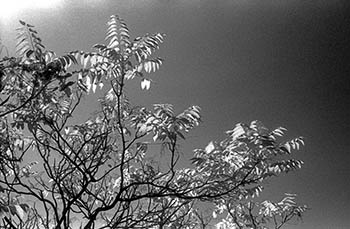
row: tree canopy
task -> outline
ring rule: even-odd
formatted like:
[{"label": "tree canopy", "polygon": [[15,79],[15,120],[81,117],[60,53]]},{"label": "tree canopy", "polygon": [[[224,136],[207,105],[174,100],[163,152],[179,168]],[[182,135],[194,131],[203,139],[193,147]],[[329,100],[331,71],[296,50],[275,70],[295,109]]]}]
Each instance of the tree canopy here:
[{"label": "tree canopy", "polygon": [[[106,39],[107,43],[93,45],[93,51],[72,51],[60,56],[45,47],[34,26],[22,21],[18,29],[16,56],[11,58],[6,52],[0,61],[0,219],[2,228],[201,228],[270,228],[280,228],[291,220],[301,217],[308,207],[295,203],[295,194],[286,194],[280,202],[256,201],[256,197],[263,191],[264,182],[272,177],[301,168],[303,161],[291,158],[292,150],[298,150],[304,143],[303,137],[299,137],[289,140],[282,140],[287,129],[280,127],[270,130],[259,121],[253,121],[248,124],[240,123],[227,131],[224,140],[210,142],[205,148],[194,150],[189,168],[180,166],[179,161],[182,155],[179,149],[179,139],[186,140],[186,134],[201,123],[200,107],[192,106],[180,113],[175,113],[172,104],[154,104],[152,108],[132,105],[125,92],[130,80],[139,80],[142,90],[149,90],[152,82],[151,73],[157,71],[163,63],[163,59],[153,56],[165,38],[163,33],[147,34],[131,40],[127,24],[117,14],[109,18]],[[93,97],[100,108],[87,120],[77,122],[74,117],[86,96],[93,96],[97,89],[106,92],[102,98]],[[151,156],[159,153],[165,155],[160,161]],[[160,152],[153,146],[156,142],[160,147]]]}]

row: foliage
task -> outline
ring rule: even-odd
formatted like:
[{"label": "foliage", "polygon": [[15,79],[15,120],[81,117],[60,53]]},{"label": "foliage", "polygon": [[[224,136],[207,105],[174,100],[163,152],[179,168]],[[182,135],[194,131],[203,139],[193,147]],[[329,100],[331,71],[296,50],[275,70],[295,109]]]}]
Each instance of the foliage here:
[{"label": "foliage", "polygon": [[[291,159],[289,155],[305,143],[301,137],[286,142],[278,140],[287,130],[281,127],[271,131],[258,121],[253,121],[248,125],[240,123],[233,129],[226,132],[227,137],[219,142],[211,142],[203,149],[196,149],[191,160],[193,166],[182,169],[178,162],[181,156],[178,147],[179,139],[185,139],[186,133],[201,123],[199,106],[192,106],[178,114],[174,112],[173,106],[169,104],[155,104],[152,109],[131,105],[124,92],[128,79],[140,79],[142,89],[149,89],[152,81],[147,74],[157,71],[163,63],[162,58],[152,56],[166,36],[160,33],[148,34],[131,40],[126,22],[114,15],[109,19],[106,39],[108,44],[95,44],[92,52],[75,51],[59,56],[46,49],[33,26],[22,21],[18,31],[16,57],[3,57],[0,61],[0,167],[0,208],[1,226],[5,228],[71,228],[79,226],[83,228],[201,228],[212,227],[215,223],[221,228],[265,228],[269,226],[279,228],[290,220],[303,214],[307,207],[297,205],[294,201],[295,195],[287,195],[279,204],[266,201],[259,204],[252,201],[263,189],[264,181],[274,176],[301,168],[302,161]],[[77,122],[74,118],[85,96],[98,89],[107,86],[105,96],[98,100],[101,108],[85,122]],[[156,161],[151,158],[155,154],[152,141],[159,143],[165,155],[164,160]],[[214,207],[210,213],[204,210],[203,204],[211,203]]]},{"label": "foliage", "polygon": [[213,213],[215,218],[217,213],[217,212],[222,213],[225,209],[228,213],[222,221],[218,223],[217,227],[221,229],[228,228],[250,228],[265,229],[271,227],[276,229],[281,228],[288,222],[295,218],[301,218],[303,213],[307,210],[307,206],[298,206],[295,201],[295,195],[291,194],[286,194],[286,197],[281,200],[280,202],[276,203],[267,200],[260,203],[253,202],[251,201],[240,203],[228,201],[223,201],[221,204],[217,205],[217,209]]}]

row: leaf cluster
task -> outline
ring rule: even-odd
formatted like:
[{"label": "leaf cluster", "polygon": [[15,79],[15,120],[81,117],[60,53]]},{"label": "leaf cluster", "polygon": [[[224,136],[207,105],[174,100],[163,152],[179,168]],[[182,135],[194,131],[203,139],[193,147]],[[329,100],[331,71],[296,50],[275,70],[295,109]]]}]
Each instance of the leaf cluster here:
[{"label": "leaf cluster", "polygon": [[[278,203],[269,202],[255,203],[253,199],[263,191],[264,181],[274,176],[301,168],[303,161],[290,158],[292,153],[305,143],[301,137],[286,141],[282,139],[287,129],[281,127],[271,131],[258,121],[237,124],[222,141],[210,142],[205,148],[194,150],[190,166],[184,168],[179,163],[182,153],[179,147],[180,140],[186,140],[186,134],[201,123],[200,107],[191,106],[182,112],[175,113],[172,104],[156,104],[150,109],[132,104],[125,94],[128,80],[141,79],[141,89],[150,89],[151,80],[146,74],[157,71],[164,62],[160,57],[152,57],[166,35],[160,33],[148,34],[131,40],[126,22],[117,15],[113,15],[108,22],[106,38],[107,44],[95,44],[92,52],[73,51],[59,57],[52,51],[46,49],[33,26],[21,21],[17,39],[17,57],[5,57],[0,60],[0,206],[1,227],[9,228],[73,228],[79,226],[86,229],[95,228],[204,228],[213,226],[202,206],[210,202],[214,207],[208,215],[221,216],[222,224],[235,228],[263,228],[268,223],[274,222],[277,228],[294,218],[302,215],[307,208],[294,203],[294,196],[288,196]],[[85,121],[73,119],[85,96],[94,96],[89,93],[106,84],[110,87],[102,98],[96,100],[101,107]],[[160,160],[159,151],[163,153]]]}]

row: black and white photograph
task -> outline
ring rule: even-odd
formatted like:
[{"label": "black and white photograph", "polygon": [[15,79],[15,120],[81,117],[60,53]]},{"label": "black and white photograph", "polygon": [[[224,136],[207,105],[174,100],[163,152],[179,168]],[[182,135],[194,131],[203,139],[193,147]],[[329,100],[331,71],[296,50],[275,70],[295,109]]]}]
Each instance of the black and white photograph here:
[{"label": "black and white photograph", "polygon": [[276,229],[350,229],[350,43],[350,2],[346,0],[0,0],[0,229]]}]

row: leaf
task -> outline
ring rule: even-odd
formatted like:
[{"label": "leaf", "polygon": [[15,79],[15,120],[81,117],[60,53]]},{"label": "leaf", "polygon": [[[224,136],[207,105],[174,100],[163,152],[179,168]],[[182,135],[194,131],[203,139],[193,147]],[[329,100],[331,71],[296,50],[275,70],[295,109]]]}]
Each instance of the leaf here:
[{"label": "leaf", "polygon": [[291,145],[288,143],[287,143],[283,145],[284,149],[286,149],[286,151],[289,155],[291,152]]},{"label": "leaf", "polygon": [[206,160],[200,157],[193,157],[195,158],[191,158],[192,163],[197,166],[199,166],[203,164],[205,161],[206,163]]},{"label": "leaf", "polygon": [[86,83],[85,83],[87,88],[87,92],[89,92],[91,88],[92,85],[91,80],[89,76],[87,76],[86,79]]},{"label": "leaf", "polygon": [[240,124],[237,124],[235,128],[234,127],[233,131],[232,131],[226,132],[231,135],[232,139],[235,140],[244,134],[245,134],[245,131],[242,125],[243,124],[238,123]]},{"label": "leaf", "polygon": [[[132,49],[136,59],[139,63],[145,60],[150,56],[151,56],[154,51],[159,48],[159,44],[163,42],[163,38],[165,37],[165,34],[164,34],[156,33],[158,34],[150,35],[144,35],[146,36],[136,38],[132,44]],[[160,63],[158,60],[158,64],[160,65]]]},{"label": "leaf", "polygon": [[184,135],[179,131],[176,131],[176,134],[182,138],[184,140],[186,140]]},{"label": "leaf", "polygon": [[92,84],[92,90],[94,94],[95,92],[97,87],[96,80],[97,79],[95,79]]},{"label": "leaf", "polygon": [[144,64],[144,68],[147,73],[150,73],[151,71],[151,62],[145,62]]},{"label": "leaf", "polygon": [[135,69],[137,72],[141,72],[143,68],[143,66],[144,65],[140,64],[136,66]]},{"label": "leaf", "polygon": [[154,142],[158,140],[159,140],[159,136],[158,133],[153,136],[153,140]]},{"label": "leaf", "polygon": [[82,59],[83,67],[86,68],[87,68],[88,63],[90,59],[90,56],[86,54],[85,54],[80,58]]},{"label": "leaf", "polygon": [[20,25],[21,23],[24,27],[26,24],[24,21],[20,20],[19,19]]},{"label": "leaf", "polygon": [[150,89],[150,85],[151,81],[147,79],[143,79],[141,82],[141,89],[142,89],[145,90],[143,89],[149,90]]},{"label": "leaf", "polygon": [[70,81],[66,83],[61,85],[60,90],[61,91],[63,91],[69,87],[75,84],[75,82],[74,81]]},{"label": "leaf", "polygon": [[15,205],[15,206],[16,211],[18,215],[22,220],[24,218],[25,212],[20,205]]},{"label": "leaf", "polygon": [[118,52],[122,50],[122,54],[124,53],[127,48],[130,44],[129,38],[130,38],[129,34],[129,30],[126,24],[123,19],[122,19],[117,15],[112,15],[110,19],[107,24],[108,24],[107,34],[105,39],[109,41],[108,48],[113,49]]},{"label": "leaf", "polygon": [[16,53],[21,57],[25,57],[25,59],[32,58],[36,60],[42,61],[45,57],[42,50],[45,49],[44,45],[42,44],[42,40],[38,37],[37,32],[32,25],[28,24],[23,21],[19,21],[23,27],[17,29],[18,32],[16,48]]},{"label": "leaf", "polygon": [[37,125],[35,124],[36,123],[30,122],[26,125],[28,126],[28,130],[33,133],[35,133],[37,128]]},{"label": "leaf", "polygon": [[26,52],[26,56],[28,59],[31,55],[32,54],[35,52],[33,50],[29,50]]},{"label": "leaf", "polygon": [[78,79],[78,85],[80,89],[87,93],[89,92],[88,89],[89,89],[84,83],[82,79]]},{"label": "leaf", "polygon": [[16,211],[17,211],[16,207],[12,205],[7,206],[9,207],[10,212],[12,215],[16,215]]},{"label": "leaf", "polygon": [[103,50],[107,48],[106,45],[102,44],[96,44],[92,47],[100,50]]},{"label": "leaf", "polygon": [[113,188],[113,189],[119,187],[121,180],[120,176],[119,178],[118,178],[114,181]]},{"label": "leaf", "polygon": [[135,74],[135,71],[133,70],[128,70],[125,75],[125,77],[124,75],[125,79],[129,80],[130,79],[134,78]]},{"label": "leaf", "polygon": [[213,142],[211,142],[206,146],[205,150],[207,154],[210,154],[215,148],[215,146]]},{"label": "leaf", "polygon": [[42,191],[43,198],[44,196],[46,198],[49,194],[50,193],[46,190]]}]

